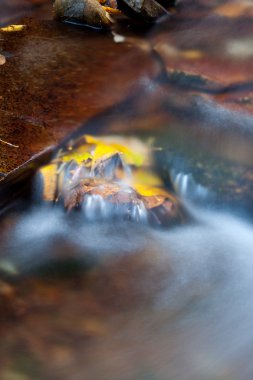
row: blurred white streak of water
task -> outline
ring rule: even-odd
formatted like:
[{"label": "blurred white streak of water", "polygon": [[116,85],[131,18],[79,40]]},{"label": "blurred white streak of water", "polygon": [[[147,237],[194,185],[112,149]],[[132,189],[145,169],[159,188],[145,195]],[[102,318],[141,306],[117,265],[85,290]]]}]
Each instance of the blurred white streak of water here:
[{"label": "blurred white streak of water", "polygon": [[211,194],[209,190],[205,187],[201,185],[196,183],[191,173],[175,172],[177,171],[172,170],[170,174],[176,191],[182,197],[185,199],[196,200],[200,201],[199,200],[203,201],[204,200],[208,200],[209,197],[210,199]]}]

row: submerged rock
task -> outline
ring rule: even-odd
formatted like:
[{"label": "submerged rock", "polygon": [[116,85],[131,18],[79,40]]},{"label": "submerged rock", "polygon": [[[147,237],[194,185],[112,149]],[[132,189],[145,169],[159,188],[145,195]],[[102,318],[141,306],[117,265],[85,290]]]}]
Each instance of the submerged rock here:
[{"label": "submerged rock", "polygon": [[131,18],[136,19],[138,19],[145,22],[150,22],[154,21],[159,18],[166,15],[168,13],[166,9],[158,2],[153,0],[118,0],[118,4],[119,8],[120,9],[127,15]]}]

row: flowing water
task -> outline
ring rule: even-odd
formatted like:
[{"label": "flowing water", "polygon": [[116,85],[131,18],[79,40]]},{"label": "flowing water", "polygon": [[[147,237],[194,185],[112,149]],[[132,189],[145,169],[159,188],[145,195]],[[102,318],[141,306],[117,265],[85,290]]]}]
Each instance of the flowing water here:
[{"label": "flowing water", "polygon": [[[7,303],[10,312],[9,333],[4,332],[1,346],[3,379],[50,379],[57,379],[164,380],[251,380],[253,372],[251,356],[253,352],[253,269],[253,228],[251,208],[251,182],[243,180],[242,173],[251,171],[250,165],[211,154],[202,150],[203,138],[197,154],[182,137],[179,143],[176,132],[157,137],[156,145],[162,140],[163,151],[157,156],[157,171],[162,163],[163,170],[169,175],[190,216],[190,221],[183,225],[170,228],[152,227],[148,224],[146,208],[140,203],[132,206],[129,221],[122,221],[129,211],[118,205],[109,204],[99,195],[85,195],[80,212],[68,214],[61,207],[42,204],[34,193],[34,205],[28,208],[21,205],[2,218],[2,227],[0,268],[3,285],[15,288],[14,305]],[[132,177],[130,168],[124,168],[126,178]],[[246,191],[235,192],[246,184]],[[13,319],[13,312],[22,315]],[[86,173],[89,179],[95,173]]]},{"label": "flowing water", "polygon": [[[253,351],[253,299],[252,295],[253,279],[253,226],[250,214],[241,209],[242,217],[238,216],[238,206],[235,210],[227,206],[221,209],[213,191],[196,182],[193,173],[179,172],[176,166],[172,170],[172,179],[192,218],[190,223],[170,229],[151,228],[139,214],[133,215],[132,222],[121,222],[119,218],[112,220],[113,212],[99,195],[84,199],[83,209],[75,215],[68,215],[59,207],[38,205],[9,219],[10,226],[2,239],[1,272],[6,282],[18,286],[30,311],[22,317],[22,322],[14,322],[9,326],[17,343],[9,343],[12,354],[20,358],[9,364],[3,364],[3,379],[14,379],[20,372],[26,380],[32,375],[39,379],[121,379],[196,380],[251,379],[253,371],[251,356]],[[34,276],[39,279],[39,285],[30,284]],[[23,343],[26,351],[21,355],[18,346]],[[46,287],[47,301],[41,287]]]},{"label": "flowing water", "polygon": [[[227,2],[216,1],[212,13],[209,1],[189,2],[193,10],[192,18],[188,16],[187,1],[180,1],[179,16],[166,26],[157,25],[145,38],[130,34],[124,48],[132,66],[137,54],[129,50],[133,39],[142,60],[145,64],[147,50],[160,55],[170,75],[156,77],[160,60],[153,62],[154,56],[147,55],[152,70],[147,65],[131,78],[137,84],[123,103],[129,88],[126,69],[122,70],[123,83],[111,80],[110,92],[100,76],[93,90],[109,109],[84,124],[79,133],[135,135],[145,144],[155,146],[156,171],[168,188],[172,183],[189,216],[186,223],[169,227],[148,224],[147,211],[142,202],[132,204],[130,209],[106,202],[100,194],[85,195],[79,212],[67,213],[61,206],[41,203],[41,190],[35,180],[30,204],[20,199],[1,216],[0,259],[0,303],[1,309],[0,380],[9,380],[252,380],[253,376],[253,194],[253,137],[251,61],[252,43],[248,37],[253,28],[245,10],[237,20],[226,7]],[[32,38],[23,37],[21,48],[13,42],[13,50],[24,64],[17,68],[26,76],[35,69],[34,79],[40,73],[52,80],[52,94],[45,91],[45,103],[51,104],[44,114],[46,122],[61,129],[63,121],[77,125],[85,116],[94,114],[86,85],[81,82],[80,66],[87,65],[85,51],[90,57],[90,72],[97,63],[90,41],[99,44],[99,69],[106,50],[111,50],[111,38],[64,26],[58,27],[51,22],[31,31]],[[118,71],[126,59],[119,58],[119,45],[104,66],[105,76]],[[64,82],[56,82],[65,75],[63,61],[74,65],[65,78],[67,93],[75,81],[75,108],[71,95],[64,92]],[[23,111],[22,102],[17,111],[28,112],[18,122],[31,124],[30,110]],[[52,77],[40,68],[47,57],[46,69],[53,67]],[[39,83],[32,82],[36,91],[44,84],[42,76]],[[127,178],[131,178],[130,166],[123,167]],[[253,9],[249,1],[241,1],[247,9]],[[41,117],[41,110],[34,107],[34,115]],[[94,178],[94,173],[86,172],[85,176]],[[76,85],[76,78],[80,78],[81,88]],[[119,104],[112,106],[119,94]],[[84,111],[86,100],[91,106]],[[58,63],[62,72],[56,72]],[[129,194],[130,186],[123,190]]]}]

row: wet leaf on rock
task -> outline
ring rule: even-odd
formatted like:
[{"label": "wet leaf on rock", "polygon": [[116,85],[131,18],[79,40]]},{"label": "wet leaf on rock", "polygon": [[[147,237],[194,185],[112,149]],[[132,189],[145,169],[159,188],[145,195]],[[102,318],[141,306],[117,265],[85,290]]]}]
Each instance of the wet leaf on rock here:
[{"label": "wet leaf on rock", "polygon": [[5,27],[0,28],[0,34],[1,32],[4,33],[14,33],[22,31],[27,27],[24,25],[18,25],[12,24],[14,25],[10,25]]},{"label": "wet leaf on rock", "polygon": [[[155,173],[152,167],[151,151],[137,139],[126,139],[125,144],[123,138],[115,137],[101,137],[83,136],[73,144],[69,145],[67,151],[61,150],[51,164],[44,167],[40,170],[44,184],[44,200],[54,202],[62,202],[68,211],[83,208],[85,217],[94,219],[120,218],[133,221],[166,225],[184,220],[186,215],[178,199],[164,188],[161,180]],[[138,154],[137,157],[129,144],[130,140],[135,145],[142,146],[143,155]],[[77,160],[74,159],[78,148]]]}]

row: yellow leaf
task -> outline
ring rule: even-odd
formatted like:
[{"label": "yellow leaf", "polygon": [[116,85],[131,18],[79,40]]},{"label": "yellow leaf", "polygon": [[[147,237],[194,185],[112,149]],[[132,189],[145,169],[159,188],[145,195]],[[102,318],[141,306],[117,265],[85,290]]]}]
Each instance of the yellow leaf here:
[{"label": "yellow leaf", "polygon": [[43,190],[43,196],[45,201],[54,201],[55,195],[57,178],[56,174],[57,170],[57,164],[50,164],[45,166],[40,169],[40,173],[42,174],[43,180],[44,189]]},{"label": "yellow leaf", "polygon": [[163,189],[158,187],[154,187],[146,185],[139,184],[135,184],[134,187],[137,192],[141,195],[145,197],[158,196],[168,197],[168,193],[167,191]]},{"label": "yellow leaf", "polygon": [[100,143],[96,146],[93,156],[94,163],[102,158],[108,158],[112,156],[117,153],[121,153],[121,152],[111,145],[107,145]]},{"label": "yellow leaf", "polygon": [[123,154],[125,162],[130,165],[133,165],[138,167],[142,165],[144,161],[144,157],[141,153],[137,153],[125,145],[121,144],[117,142],[113,142],[113,138],[111,143],[108,138],[104,138],[102,137],[98,138],[94,138],[94,137],[89,135],[85,135],[85,139],[88,144],[95,145],[95,149],[93,158],[94,162],[99,159],[100,159],[104,156],[109,157],[117,153]]},{"label": "yellow leaf", "polygon": [[162,181],[161,181],[160,177],[158,177],[156,173],[149,169],[149,170],[142,168],[137,169],[135,172],[134,178],[137,185],[139,183],[145,186],[152,187],[162,187],[163,185]]},{"label": "yellow leaf", "polygon": [[79,165],[83,163],[89,159],[92,159],[92,155],[88,152],[86,151],[82,152],[75,151],[65,154],[61,157],[61,161],[64,162],[69,162],[73,160]]},{"label": "yellow leaf", "polygon": [[25,29],[26,27],[26,25],[8,25],[10,26],[0,28],[0,32],[19,32]]},{"label": "yellow leaf", "polygon": [[137,153],[125,146],[117,144],[113,144],[114,148],[124,154],[125,160],[127,164],[133,165],[138,167],[142,165],[144,161],[144,157],[139,153]]},{"label": "yellow leaf", "polygon": [[85,140],[87,144],[93,144],[95,145],[99,143],[100,141],[100,140],[90,135],[84,135]]}]

